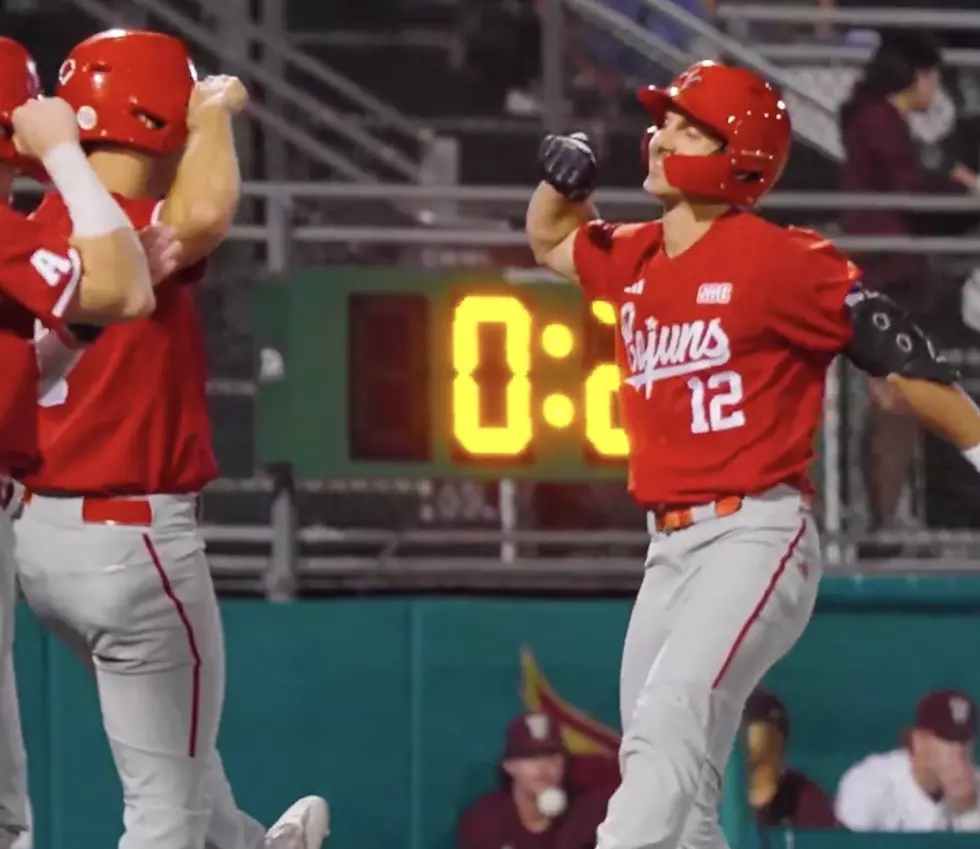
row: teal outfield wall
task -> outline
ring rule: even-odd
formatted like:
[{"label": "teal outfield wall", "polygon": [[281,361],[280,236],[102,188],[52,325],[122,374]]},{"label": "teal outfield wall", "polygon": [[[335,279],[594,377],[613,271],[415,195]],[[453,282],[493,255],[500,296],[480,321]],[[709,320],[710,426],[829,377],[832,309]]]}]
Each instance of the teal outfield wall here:
[{"label": "teal outfield wall", "polygon": [[[328,796],[334,808],[334,849],[450,849],[456,816],[464,804],[491,786],[505,722],[521,708],[519,651],[526,644],[560,696],[604,722],[617,723],[617,662],[630,607],[629,600],[519,600],[398,598],[308,601],[279,605],[253,600],[224,601],[229,687],[220,749],[241,806],[267,823],[296,796],[316,792]],[[791,759],[831,789],[848,762],[869,750],[891,748],[924,689],[961,685],[980,697],[980,579],[827,580],[814,623],[795,652],[772,673],[769,682],[785,699],[792,715]],[[76,661],[50,640],[25,608],[18,619],[16,660],[38,826],[37,849],[109,848],[118,840],[120,807],[118,786],[103,738],[92,686]]]}]

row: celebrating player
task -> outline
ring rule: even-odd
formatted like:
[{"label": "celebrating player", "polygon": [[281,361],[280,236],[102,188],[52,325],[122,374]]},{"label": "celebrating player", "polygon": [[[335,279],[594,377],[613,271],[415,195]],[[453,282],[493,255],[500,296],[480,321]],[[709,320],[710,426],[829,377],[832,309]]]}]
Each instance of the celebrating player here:
[{"label": "celebrating player", "polygon": [[[112,30],[79,43],[61,66],[57,93],[73,108],[91,167],[137,226],[159,219],[177,232],[179,272],[156,286],[156,309],[151,318],[106,330],[69,376],[41,398],[40,427],[43,466],[24,477],[24,507],[16,525],[16,556],[23,589],[32,609],[81,655],[95,675],[105,729],[125,794],[123,849],[230,849],[318,849],[327,831],[327,804],[316,796],[295,803],[269,832],[237,809],[215,746],[224,693],[224,647],[218,606],[197,522],[198,492],[216,475],[206,403],[204,350],[192,289],[203,273],[203,261],[226,236],[237,206],[240,182],[230,118],[246,104],[246,91],[235,78],[214,78],[198,83],[184,44],[158,33]],[[64,193],[47,195],[32,217],[44,225],[68,231],[69,197]]]},{"label": "celebrating player", "polygon": [[641,148],[648,171],[643,188],[662,203],[665,214],[656,222],[616,225],[602,222],[589,200],[596,182],[596,160],[584,136],[549,136],[539,151],[543,180],[530,200],[525,227],[537,261],[581,285],[587,298],[611,302],[620,318],[616,353],[624,378],[619,401],[630,445],[629,486],[637,501],[648,508],[652,536],[643,579],[626,636],[621,669],[622,782],[597,833],[599,849],[721,847],[725,843],[716,818],[720,783],[747,697],[767,670],[795,644],[811,615],[821,571],[819,542],[810,509],[807,475],[828,366],[843,351],[860,367],[881,379],[928,424],[950,439],[980,467],[980,414],[954,384],[956,377],[911,319],[894,303],[860,287],[859,270],[815,232],[777,227],[746,210],[778,181],[788,157],[792,132],[787,108],[773,88],[750,72],[704,61],[683,72],[666,91],[647,87],[639,96],[655,120]]},{"label": "celebrating player", "polygon": [[[0,354],[5,364],[5,378],[0,387],[0,463],[6,508],[12,489],[7,475],[25,473],[36,466],[38,459],[36,394],[65,375],[84,348],[83,338],[92,334],[94,326],[149,314],[154,304],[148,265],[132,225],[92,171],[81,150],[73,111],[61,100],[38,100],[40,88],[33,60],[23,46],[11,39],[0,38],[0,220],[3,229],[0,244]],[[10,650],[14,596],[13,535],[6,509],[0,516],[0,750],[0,846],[6,846],[29,827],[25,757]],[[71,241],[62,233],[29,220],[8,206],[16,173],[25,172],[47,181],[48,173],[65,197],[70,216]],[[148,234],[147,244],[163,250],[155,255],[157,272],[164,276],[173,270],[174,256],[165,243],[166,233]],[[36,350],[31,346],[36,321],[42,329]]]}]

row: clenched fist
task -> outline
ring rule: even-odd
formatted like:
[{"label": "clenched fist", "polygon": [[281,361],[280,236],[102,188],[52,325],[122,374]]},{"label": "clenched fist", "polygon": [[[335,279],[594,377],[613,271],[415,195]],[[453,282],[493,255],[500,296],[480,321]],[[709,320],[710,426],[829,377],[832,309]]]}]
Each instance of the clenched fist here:
[{"label": "clenched fist", "polygon": [[61,98],[44,98],[27,101],[12,112],[12,122],[15,147],[20,153],[40,160],[50,151],[62,144],[78,143],[79,135],[77,120],[74,110]]},{"label": "clenched fist", "polygon": [[196,84],[192,92],[188,106],[187,122],[189,129],[194,130],[202,115],[213,109],[219,109],[230,115],[235,115],[242,111],[250,98],[244,85],[237,77],[224,75],[208,76]]},{"label": "clenched fist", "polygon": [[595,155],[591,148],[588,137],[583,133],[575,133],[569,136],[559,135],[547,135],[541,144],[538,155],[538,161],[542,179],[567,199],[578,202],[586,200],[594,191],[597,177],[597,165]]}]

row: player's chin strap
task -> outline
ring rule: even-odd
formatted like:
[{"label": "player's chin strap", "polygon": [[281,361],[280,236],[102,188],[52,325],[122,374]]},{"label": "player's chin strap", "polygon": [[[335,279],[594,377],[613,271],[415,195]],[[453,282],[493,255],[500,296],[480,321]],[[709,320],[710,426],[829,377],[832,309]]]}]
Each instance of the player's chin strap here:
[{"label": "player's chin strap", "polygon": [[846,300],[854,333],[846,354],[856,366],[874,377],[887,378],[901,393],[911,410],[922,424],[960,448],[965,459],[980,472],[980,411],[957,384],[960,376],[958,370],[948,362],[905,309],[882,294],[857,288]]}]

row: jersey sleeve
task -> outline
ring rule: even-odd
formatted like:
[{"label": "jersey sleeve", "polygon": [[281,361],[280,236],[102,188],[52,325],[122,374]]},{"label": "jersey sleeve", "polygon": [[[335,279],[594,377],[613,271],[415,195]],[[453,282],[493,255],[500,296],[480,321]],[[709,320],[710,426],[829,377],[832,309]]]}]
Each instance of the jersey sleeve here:
[{"label": "jersey sleeve", "polygon": [[835,801],[834,812],[841,825],[852,831],[880,831],[884,826],[879,813],[883,783],[879,776],[873,775],[869,769],[870,763],[866,761],[853,766],[845,773],[840,782]]},{"label": "jersey sleeve", "polygon": [[613,224],[600,220],[593,220],[580,226],[575,235],[574,250],[574,262],[579,281],[587,297],[592,300],[614,300],[614,294],[635,281],[628,279],[652,238],[652,224]]},{"label": "jersey sleeve", "polygon": [[777,274],[772,286],[770,300],[772,324],[777,333],[794,345],[812,351],[835,352],[843,350],[851,340],[851,326],[845,301],[849,294],[860,287],[861,271],[829,241],[815,232],[790,228],[786,233],[787,239],[781,260],[776,262]]},{"label": "jersey sleeve", "polygon": [[77,289],[82,273],[82,262],[79,254],[68,242],[51,228],[11,212],[3,217],[4,236],[0,243],[0,293],[18,303],[46,326],[59,331],[63,329],[65,312]]}]

